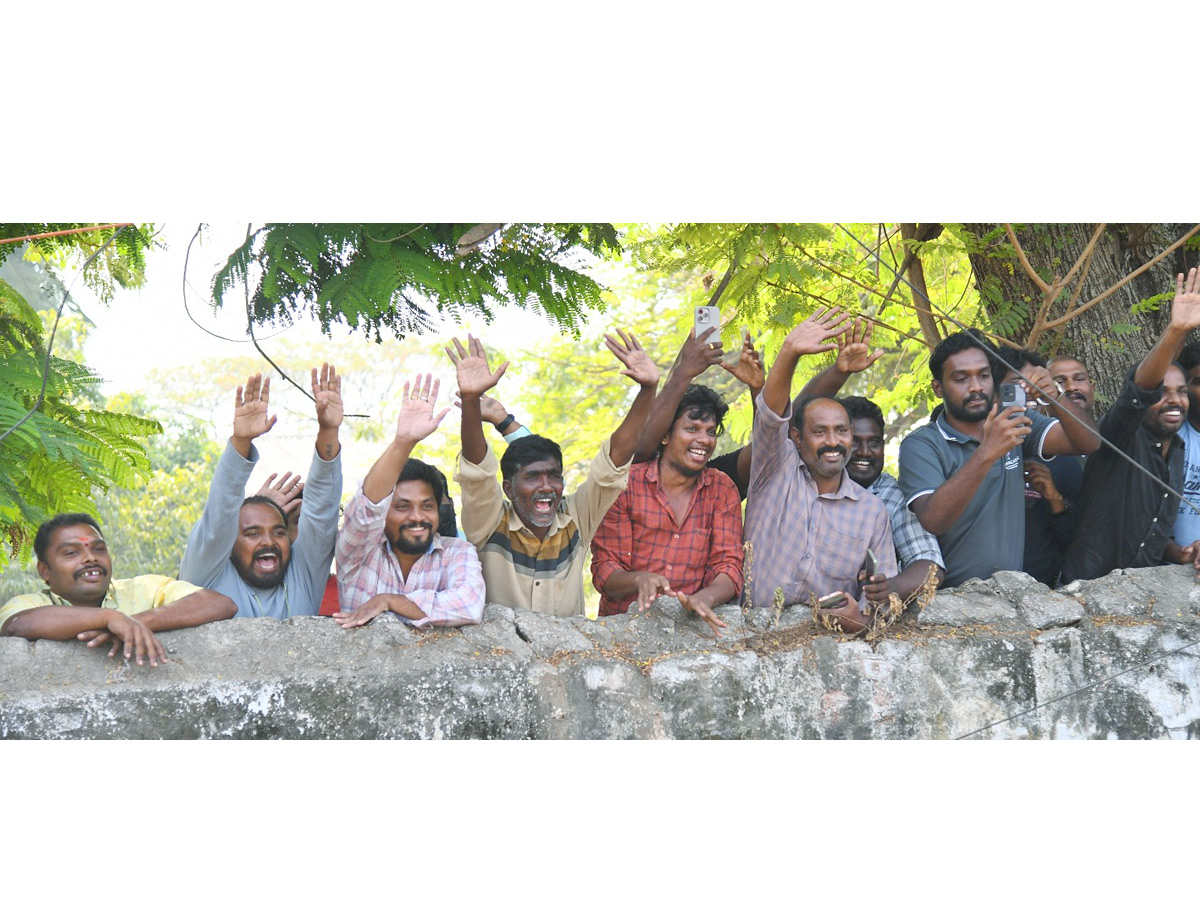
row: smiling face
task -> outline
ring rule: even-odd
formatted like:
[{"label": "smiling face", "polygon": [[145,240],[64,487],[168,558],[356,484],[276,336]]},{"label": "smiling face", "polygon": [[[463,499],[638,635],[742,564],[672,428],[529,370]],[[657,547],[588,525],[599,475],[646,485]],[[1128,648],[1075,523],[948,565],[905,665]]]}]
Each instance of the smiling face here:
[{"label": "smiling face", "polygon": [[933,381],[934,394],[943,400],[947,417],[965,423],[981,422],[986,419],[993,403],[994,391],[991,367],[987,356],[983,350],[970,347],[950,356],[944,361],[942,379]]},{"label": "smiling face", "polygon": [[676,472],[690,478],[697,477],[702,473],[716,446],[718,425],[712,416],[699,419],[692,419],[687,411],[676,420],[667,435],[662,441],[661,465],[667,466]]},{"label": "smiling face", "polygon": [[1183,373],[1176,365],[1168,366],[1163,382],[1164,393],[1160,401],[1147,408],[1144,418],[1145,427],[1159,439],[1164,440],[1179,431],[1187,417],[1189,406],[1188,387]]},{"label": "smiling face", "polygon": [[884,435],[876,422],[867,418],[859,418],[852,421],[851,426],[852,444],[846,471],[850,478],[863,487],[869,487],[881,474],[884,462]]},{"label": "smiling face", "polygon": [[849,417],[844,407],[836,401],[822,398],[809,403],[803,410],[802,432],[792,427],[788,433],[822,494],[836,489],[840,484],[842,472],[846,466],[852,443]]},{"label": "smiling face", "polygon": [[240,577],[253,588],[266,589],[276,587],[283,581],[290,559],[290,544],[286,523],[276,508],[263,503],[247,503],[241,507],[239,514],[239,532],[234,544],[230,557]]},{"label": "smiling face", "polygon": [[521,521],[540,538],[544,537],[553,521],[561,503],[564,484],[561,463],[551,458],[545,458],[518,467],[511,480],[503,480],[502,487]]},{"label": "smiling face", "polygon": [[422,480],[408,480],[397,483],[386,515],[384,532],[389,544],[397,555],[418,556],[423,555],[431,545],[440,523],[439,507],[432,486]]},{"label": "smiling face", "polygon": [[1086,367],[1075,359],[1063,358],[1050,362],[1049,371],[1054,380],[1063,389],[1065,398],[1090,415],[1092,414],[1094,401],[1094,387]]},{"label": "smiling face", "polygon": [[74,605],[100,606],[110,585],[112,565],[103,536],[91,525],[73,525],[56,529],[52,535],[45,555],[46,562],[38,561],[37,568],[38,574],[53,592]]}]

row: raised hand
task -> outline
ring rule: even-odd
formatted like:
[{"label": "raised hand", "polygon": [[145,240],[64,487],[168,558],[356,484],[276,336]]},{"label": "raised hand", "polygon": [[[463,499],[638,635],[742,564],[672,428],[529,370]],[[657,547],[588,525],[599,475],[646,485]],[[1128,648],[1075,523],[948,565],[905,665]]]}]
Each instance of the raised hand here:
[{"label": "raised hand", "polygon": [[449,406],[435,414],[434,410],[440,388],[440,379],[435,380],[431,374],[425,374],[422,384],[422,376],[418,375],[410,393],[410,382],[405,381],[403,388],[403,400],[397,422],[396,439],[416,444],[434,432],[448,413]]},{"label": "raised hand", "polygon": [[1050,405],[1050,401],[1059,399],[1064,391],[1045,367],[1026,365],[1021,370],[1021,384],[1026,393],[1027,401],[1035,401],[1040,405],[1045,406]]},{"label": "raised hand", "polygon": [[697,336],[694,330],[690,331],[680,350],[675,363],[675,370],[681,378],[690,381],[701,374],[712,365],[721,362],[722,346],[718,329],[714,327]]},{"label": "raised hand", "polygon": [[810,355],[838,349],[836,338],[851,327],[847,322],[849,314],[832,309],[815,312],[794,327],[784,340],[783,347],[798,355]]},{"label": "raised hand", "polygon": [[753,392],[761,391],[765,380],[765,372],[761,359],[761,354],[755,349],[748,330],[744,336],[741,351],[735,364],[723,362],[719,364]]},{"label": "raised hand", "polygon": [[316,368],[311,369],[312,391],[315,403],[319,429],[338,429],[343,422],[343,406],[341,392],[341,376],[337,375],[335,367],[325,362],[322,366],[319,376]]},{"label": "raised hand", "polygon": [[841,373],[851,374],[864,371],[885,354],[882,349],[871,350],[870,343],[873,332],[873,323],[856,317],[850,330],[842,332],[837,338],[838,355],[836,361],[836,367]]},{"label": "raised hand", "polygon": [[1190,330],[1200,327],[1200,268],[1191,268],[1186,276],[1182,273],[1177,274],[1175,297],[1172,302],[1170,323],[1173,328]]},{"label": "raised hand", "polygon": [[[507,411],[500,401],[484,394],[479,397],[480,404],[481,420],[498,426],[507,416]],[[455,394],[459,399],[455,400],[454,405],[461,409],[461,392],[456,390]]]},{"label": "raised hand", "polygon": [[449,344],[445,347],[448,356],[455,367],[460,397],[479,396],[495,386],[510,364],[506,361],[493,372],[488,362],[486,353],[480,340],[468,334],[466,349],[457,338],[453,338],[453,348]]},{"label": "raised hand", "polygon": [[303,484],[300,475],[294,475],[289,471],[283,474],[276,483],[277,473],[272,473],[266,480],[256,493],[273,501],[289,516],[302,501]]},{"label": "raised hand", "polygon": [[233,432],[234,439],[245,442],[248,446],[250,441],[268,432],[275,424],[277,417],[273,415],[268,416],[269,390],[270,377],[264,378],[260,373],[250,377],[244,387],[239,386],[236,393]]},{"label": "raised hand", "polygon": [[659,379],[659,370],[632,333],[626,333],[618,328],[619,341],[610,335],[605,335],[606,347],[625,365],[621,373],[643,387],[654,387]]}]

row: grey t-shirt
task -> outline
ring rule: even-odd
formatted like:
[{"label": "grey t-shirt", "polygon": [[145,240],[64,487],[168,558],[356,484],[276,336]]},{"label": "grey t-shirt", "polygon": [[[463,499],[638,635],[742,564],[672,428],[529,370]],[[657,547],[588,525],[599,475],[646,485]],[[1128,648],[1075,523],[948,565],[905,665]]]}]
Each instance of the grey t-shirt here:
[{"label": "grey t-shirt", "polygon": [[314,452],[305,486],[296,541],[292,544],[290,562],[283,583],[272,589],[255,589],[242,580],[229,557],[238,534],[239,512],[249,478],[259,458],[258,450],[252,446],[250,459],[245,459],[227,442],[216,469],[202,516],[191,532],[180,568],[180,579],[226,594],[237,603],[236,617],[283,617],[318,614],[335,547],[342,482],[340,455],[327,462]]},{"label": "grey t-shirt", "polygon": [[[938,539],[945,563],[946,575],[943,587],[956,586],[973,577],[985,579],[1000,570],[1021,571],[1023,566],[1025,507],[1023,460],[1026,455],[1043,459],[1042,448],[1046,433],[1058,420],[1028,410],[1026,414],[1032,421],[1031,432],[1021,444],[993,464],[962,514]],[[960,432],[946,421],[943,413],[933,422],[921,427],[903,440],[899,457],[900,485],[909,507],[916,498],[933,493],[957,471],[979,447],[979,441]]]},{"label": "grey t-shirt", "polygon": [[[1182,495],[1192,503],[1200,507],[1200,433],[1186,420],[1179,434],[1185,445],[1185,454],[1183,466],[1184,480]],[[1174,527],[1174,540],[1182,546],[1186,546],[1200,539],[1200,514],[1187,504],[1180,503]]]}]

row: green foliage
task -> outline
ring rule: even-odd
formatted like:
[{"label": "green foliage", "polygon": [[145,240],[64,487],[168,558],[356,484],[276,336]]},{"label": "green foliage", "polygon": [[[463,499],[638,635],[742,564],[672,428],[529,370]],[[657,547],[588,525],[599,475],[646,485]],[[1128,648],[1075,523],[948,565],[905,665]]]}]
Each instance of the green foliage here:
[{"label": "green foliage", "polygon": [[134,415],[93,408],[94,388],[100,377],[82,364],[51,356],[43,399],[38,404],[46,358],[41,320],[31,307],[6,284],[0,281],[0,354],[6,362],[0,372],[0,435],[10,430],[37,405],[36,411],[0,442],[0,525],[11,554],[27,560],[31,535],[43,518],[67,511],[97,512],[91,496],[93,488],[132,487],[149,474],[150,464],[140,440],[161,430],[156,422]]},{"label": "green foliage", "polygon": [[[120,231],[113,242],[82,274],[82,281],[106,303],[112,300],[115,285],[137,287],[144,283],[145,251],[153,246],[154,230],[152,225],[132,225]],[[19,242],[0,244],[0,262],[17,249],[26,246],[25,257],[62,271],[68,271],[94,253],[111,237],[116,229],[109,228],[80,234],[40,238],[25,245]],[[0,239],[15,238],[91,227],[94,223],[0,223]]]},{"label": "green foliage", "polygon": [[601,307],[601,286],[581,269],[588,255],[619,251],[616,229],[607,224],[513,224],[504,226],[479,243],[460,250],[458,240],[477,234],[471,224],[301,224],[269,224],[250,235],[213,279],[213,305],[219,308],[236,288],[236,301],[242,303],[241,289],[259,273],[248,303],[248,313],[254,324],[291,323],[299,315],[314,315],[327,335],[333,322],[340,322],[381,342],[385,331],[399,336],[430,331],[443,313],[457,317],[475,311],[491,322],[498,306],[538,307],[563,329],[577,335],[585,309]]}]

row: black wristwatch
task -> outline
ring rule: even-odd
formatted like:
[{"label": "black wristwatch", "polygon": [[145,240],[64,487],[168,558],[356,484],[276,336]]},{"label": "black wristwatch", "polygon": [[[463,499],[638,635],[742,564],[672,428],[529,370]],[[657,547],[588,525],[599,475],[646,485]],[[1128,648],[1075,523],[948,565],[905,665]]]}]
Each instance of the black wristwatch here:
[{"label": "black wristwatch", "polygon": [[515,421],[515,417],[511,412],[500,422],[495,424],[495,428],[503,435],[504,431]]}]

